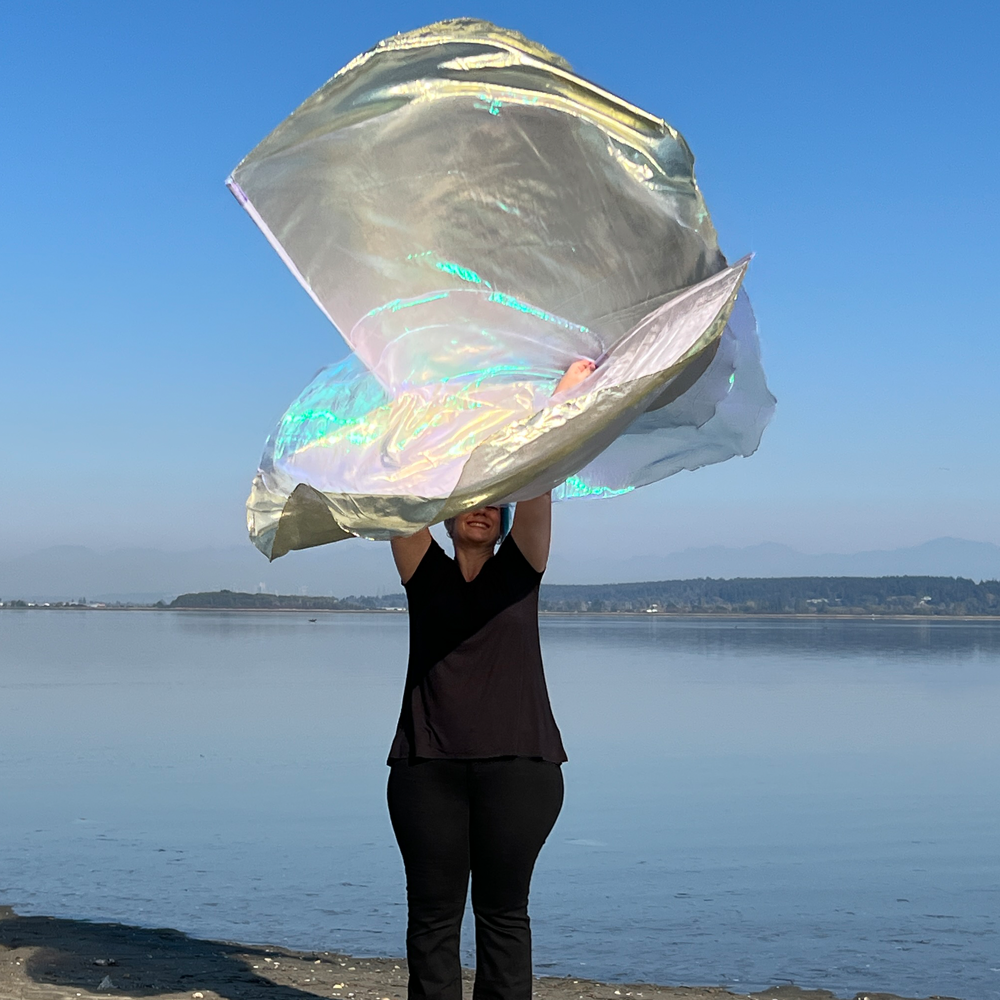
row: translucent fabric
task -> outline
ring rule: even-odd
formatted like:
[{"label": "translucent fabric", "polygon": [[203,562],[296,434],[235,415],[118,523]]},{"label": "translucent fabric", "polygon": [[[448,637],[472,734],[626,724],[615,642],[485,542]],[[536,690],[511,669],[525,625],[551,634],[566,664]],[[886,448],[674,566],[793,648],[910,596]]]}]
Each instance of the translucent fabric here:
[{"label": "translucent fabric", "polygon": [[[563,60],[523,37],[478,20],[445,22],[389,39],[345,67],[256,147],[235,170],[227,183],[354,352],[319,374],[290,407],[269,440],[247,507],[252,540],[269,556],[354,535],[383,538],[404,534],[484,503],[523,499],[555,487],[557,498],[614,495],[674,473],[754,451],[774,405],[760,367],[753,316],[740,288],[747,262],[727,267],[695,179],[689,147],[672,127],[574,75]],[[564,369],[581,356],[599,362],[596,372],[570,393],[551,395]]]}]

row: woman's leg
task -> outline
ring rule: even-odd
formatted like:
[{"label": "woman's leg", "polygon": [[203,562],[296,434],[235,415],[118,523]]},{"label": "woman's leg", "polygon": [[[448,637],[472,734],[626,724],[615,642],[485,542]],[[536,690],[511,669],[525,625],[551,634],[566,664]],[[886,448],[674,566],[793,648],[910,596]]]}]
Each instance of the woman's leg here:
[{"label": "woman's leg", "polygon": [[406,875],[408,909],[407,956],[409,969],[408,1000],[462,1000],[459,940],[469,881],[469,773],[466,761],[433,760],[416,762],[401,761],[392,763],[387,791],[390,817],[403,859]]},{"label": "woman's leg", "polygon": [[475,914],[477,959],[474,1000],[530,1000],[532,989],[531,939],[527,907],[531,874],[539,852],[553,826],[562,805],[563,783],[559,764],[525,758],[475,762],[472,766],[473,781],[470,806],[470,837],[473,909]]}]

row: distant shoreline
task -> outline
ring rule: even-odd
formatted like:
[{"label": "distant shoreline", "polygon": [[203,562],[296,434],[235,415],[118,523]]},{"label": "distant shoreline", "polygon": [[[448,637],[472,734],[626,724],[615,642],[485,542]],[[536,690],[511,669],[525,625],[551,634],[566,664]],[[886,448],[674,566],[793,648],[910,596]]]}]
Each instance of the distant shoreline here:
[{"label": "distant shoreline", "polygon": [[[546,614],[612,614],[722,617],[867,618],[929,618],[984,619],[1000,617],[1000,580],[976,581],[961,577],[889,576],[885,577],[819,577],[668,580],[609,584],[542,584],[538,596],[539,611]],[[404,611],[408,602],[404,592],[339,597],[254,590],[188,591],[170,600],[157,599],[159,593],[116,592],[106,587],[95,590],[104,597],[19,598],[0,601],[0,607],[122,608],[126,607],[180,610],[229,610],[330,612]]]},{"label": "distant shoreline", "polygon": [[[539,617],[596,618],[680,619],[729,620],[781,619],[818,621],[831,620],[872,620],[920,622],[947,621],[1000,621],[1000,615],[912,614],[844,613],[837,612],[815,613],[771,612],[615,611],[585,611],[539,610]],[[77,605],[12,607],[3,603],[0,611],[153,612],[190,613],[330,615],[406,615],[405,609],[377,608],[333,609],[273,608],[179,607],[140,605],[125,605],[98,607]]]}]

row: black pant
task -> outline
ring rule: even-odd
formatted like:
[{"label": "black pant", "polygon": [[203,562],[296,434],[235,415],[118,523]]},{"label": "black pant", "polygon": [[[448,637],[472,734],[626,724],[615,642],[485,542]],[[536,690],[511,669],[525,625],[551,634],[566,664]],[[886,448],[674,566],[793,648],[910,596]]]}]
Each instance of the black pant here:
[{"label": "black pant", "polygon": [[535,860],[559,813],[564,793],[560,765],[527,757],[483,760],[445,760],[401,761],[392,763],[388,786],[389,812],[406,871],[408,908],[407,953],[409,969],[408,1000],[462,1000],[459,941],[470,873],[476,930],[475,1000],[530,1000],[532,988],[531,943],[527,906],[530,880]]}]

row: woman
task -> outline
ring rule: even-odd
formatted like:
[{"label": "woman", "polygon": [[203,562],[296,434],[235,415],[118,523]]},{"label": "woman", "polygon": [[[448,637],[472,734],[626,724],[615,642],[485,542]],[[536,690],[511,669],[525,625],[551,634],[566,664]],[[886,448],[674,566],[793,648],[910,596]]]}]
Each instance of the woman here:
[{"label": "woman", "polygon": [[[470,876],[476,929],[476,1000],[530,1000],[532,979],[530,931],[527,907],[530,879],[535,860],[561,809],[563,788],[560,766],[566,757],[546,692],[538,635],[538,591],[549,553],[551,518],[550,494],[518,503],[509,535],[501,540],[502,509],[494,505],[466,512],[446,523],[456,556],[448,558],[427,529],[392,542],[393,555],[409,600],[410,650],[402,712],[389,757],[388,809],[407,873],[409,1000],[461,1000],[460,931]],[[591,361],[573,363],[556,388],[556,393],[574,387],[595,369]]]}]

